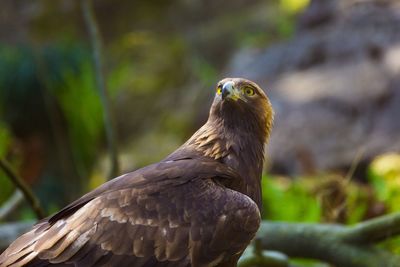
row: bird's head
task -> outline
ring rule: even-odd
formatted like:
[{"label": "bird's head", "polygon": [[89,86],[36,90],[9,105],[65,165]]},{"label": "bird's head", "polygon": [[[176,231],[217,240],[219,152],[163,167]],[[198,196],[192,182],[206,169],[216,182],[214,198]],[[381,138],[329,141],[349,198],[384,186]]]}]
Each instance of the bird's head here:
[{"label": "bird's head", "polygon": [[[226,78],[217,83],[214,100],[210,110],[210,114],[208,120],[182,147],[167,158],[168,160],[180,158],[193,157],[193,150],[203,156],[210,157],[227,165],[237,172],[243,179],[238,183],[229,184],[229,187],[250,196],[261,208],[261,184],[262,170],[264,159],[264,145],[267,141],[272,128],[273,118],[273,109],[267,96],[261,88],[254,82],[241,78]],[[225,185],[228,184],[225,180]]]},{"label": "bird's head", "polygon": [[217,83],[215,97],[210,112],[209,120],[223,121],[225,127],[233,127],[235,131],[243,131],[247,133],[253,133],[259,135],[265,143],[271,131],[273,120],[273,109],[267,96],[261,88],[255,83],[246,79],[240,78],[226,78]]}]

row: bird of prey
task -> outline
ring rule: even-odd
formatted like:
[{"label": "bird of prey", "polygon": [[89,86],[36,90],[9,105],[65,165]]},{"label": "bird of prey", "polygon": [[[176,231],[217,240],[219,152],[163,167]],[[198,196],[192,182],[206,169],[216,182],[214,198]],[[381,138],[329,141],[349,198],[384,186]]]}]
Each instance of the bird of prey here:
[{"label": "bird of prey", "polygon": [[254,237],[260,223],[261,191],[261,178],[264,159],[264,145],[269,137],[273,119],[273,111],[267,96],[259,86],[253,82],[242,78],[225,78],[217,84],[216,91],[207,122],[185,143],[174,152],[161,161],[116,178],[106,183],[67,206],[56,214],[37,223],[32,230],[20,237],[9,246],[0,257],[0,267],[13,266],[62,266],[175,267],[227,267],[236,266],[239,258],[246,247]]}]

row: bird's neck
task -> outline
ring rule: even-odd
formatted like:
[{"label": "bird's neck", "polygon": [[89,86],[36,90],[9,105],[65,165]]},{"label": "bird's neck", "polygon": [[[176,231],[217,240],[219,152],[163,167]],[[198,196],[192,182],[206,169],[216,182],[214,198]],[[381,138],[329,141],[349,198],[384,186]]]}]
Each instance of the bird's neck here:
[{"label": "bird's neck", "polygon": [[227,126],[223,120],[209,120],[206,124],[197,131],[185,144],[204,155],[220,161],[226,164],[238,172],[244,181],[238,188],[231,188],[247,195],[255,201],[260,208],[261,206],[261,179],[264,160],[264,147],[265,137],[254,131],[250,131],[238,128],[234,129]]}]

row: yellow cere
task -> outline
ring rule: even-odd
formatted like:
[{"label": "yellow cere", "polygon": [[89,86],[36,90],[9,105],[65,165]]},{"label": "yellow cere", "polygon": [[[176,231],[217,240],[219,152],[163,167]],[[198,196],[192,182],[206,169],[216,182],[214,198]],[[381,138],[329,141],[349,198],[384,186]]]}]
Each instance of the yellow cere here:
[{"label": "yellow cere", "polygon": [[229,97],[235,101],[236,101],[238,100],[243,98],[239,98],[241,97],[235,94],[234,94]]}]

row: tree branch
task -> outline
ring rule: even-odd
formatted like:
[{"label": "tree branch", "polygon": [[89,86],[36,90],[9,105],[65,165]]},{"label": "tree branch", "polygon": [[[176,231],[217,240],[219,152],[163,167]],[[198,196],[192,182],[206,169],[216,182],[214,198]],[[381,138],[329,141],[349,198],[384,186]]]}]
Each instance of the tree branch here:
[{"label": "tree branch", "polygon": [[[342,267],[374,267],[379,266],[392,267],[396,267],[400,266],[400,256],[392,254],[379,248],[373,247],[370,242],[373,240],[378,242],[398,234],[400,213],[396,213],[369,220],[350,227],[337,225],[321,224],[279,223],[274,223],[263,221],[256,238],[258,245],[253,244],[247,248],[240,260],[238,266],[242,267],[263,266],[286,266],[293,266],[288,263],[288,259],[284,255],[270,250],[279,251],[291,257],[307,258],[316,259]],[[17,223],[0,225],[0,250],[6,247],[14,240],[23,233],[30,229],[32,222],[26,223]],[[383,229],[388,231],[385,233],[391,233],[384,238],[380,235],[373,234]],[[269,250],[261,253],[259,249]],[[373,233],[370,237],[369,233]]]},{"label": "tree branch", "polygon": [[343,234],[343,239],[350,243],[366,244],[371,243],[376,243],[380,242],[389,238],[400,234],[400,213],[396,213],[372,219],[358,224],[345,230]]},{"label": "tree branch", "polygon": [[338,225],[320,224],[278,223],[263,221],[256,237],[261,240],[261,247],[265,250],[272,250],[281,252],[291,257],[308,258],[315,259],[330,263],[336,266],[347,267],[366,267],[387,266],[396,267],[400,266],[400,257],[382,249],[374,246],[374,244],[394,236],[400,234],[400,213],[397,213],[384,216],[364,222],[349,227]]},{"label": "tree branch", "polygon": [[101,37],[95,17],[91,0],[81,0],[81,5],[83,16],[88,31],[93,52],[93,62],[97,87],[101,100],[103,108],[103,118],[105,126],[108,148],[111,159],[111,169],[109,178],[113,178],[119,175],[119,170],[118,151],[116,139],[116,130],[114,118],[111,107],[110,100],[106,86],[105,78],[104,65],[102,55],[103,55]]},{"label": "tree branch", "polygon": [[26,183],[20,178],[12,168],[5,160],[0,158],[0,167],[18,189],[20,189],[26,199],[32,208],[35,213],[37,218],[41,219],[45,217],[45,214],[43,210],[40,205],[40,203]]},{"label": "tree branch", "polygon": [[246,249],[243,254],[240,258],[238,263],[240,267],[255,267],[253,266],[262,267],[290,267],[289,262],[289,258],[285,255],[281,253],[272,251],[263,251],[261,241],[260,239],[256,238],[251,246]]},{"label": "tree branch", "polygon": [[24,196],[20,190],[18,188],[9,199],[4,203],[2,205],[0,208],[0,221],[1,221],[5,220],[8,216],[16,210],[23,201],[24,200]]}]

